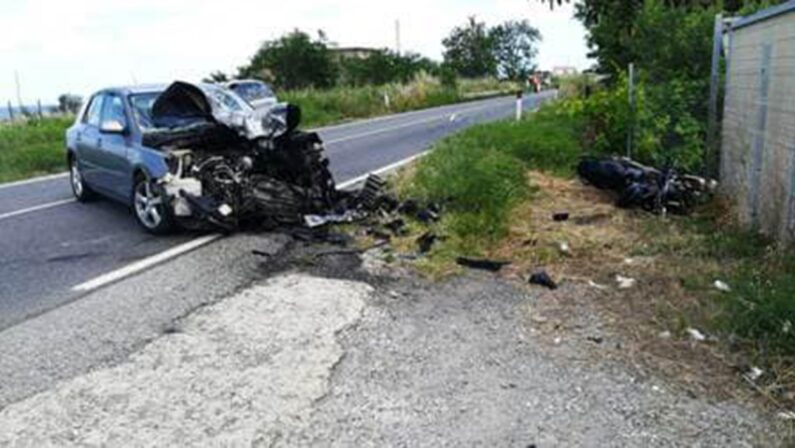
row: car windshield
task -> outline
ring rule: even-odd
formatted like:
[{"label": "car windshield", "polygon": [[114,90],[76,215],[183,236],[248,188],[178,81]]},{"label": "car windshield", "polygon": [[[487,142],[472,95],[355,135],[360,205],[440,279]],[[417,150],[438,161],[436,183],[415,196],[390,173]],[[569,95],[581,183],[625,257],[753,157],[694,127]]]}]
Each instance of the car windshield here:
[{"label": "car windshield", "polygon": [[248,83],[241,83],[236,85],[231,89],[234,91],[244,99],[249,102],[272,97],[275,96],[268,86],[262,83],[250,82]]},{"label": "car windshield", "polygon": [[152,121],[151,114],[152,108],[155,101],[162,92],[145,92],[147,93],[134,94],[130,96],[130,101],[135,119],[138,124],[139,128],[143,131],[151,130],[155,127]]}]

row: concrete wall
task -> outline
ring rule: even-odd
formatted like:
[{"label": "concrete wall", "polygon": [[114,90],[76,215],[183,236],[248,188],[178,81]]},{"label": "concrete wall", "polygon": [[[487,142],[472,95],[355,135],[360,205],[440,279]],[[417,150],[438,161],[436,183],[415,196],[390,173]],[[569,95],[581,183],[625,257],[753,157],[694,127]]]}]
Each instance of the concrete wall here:
[{"label": "concrete wall", "polygon": [[721,163],[720,167],[722,191],[732,202],[739,222],[772,237],[788,242],[795,241],[795,2],[791,2],[775,10],[740,22],[730,31],[726,92],[722,134]]}]

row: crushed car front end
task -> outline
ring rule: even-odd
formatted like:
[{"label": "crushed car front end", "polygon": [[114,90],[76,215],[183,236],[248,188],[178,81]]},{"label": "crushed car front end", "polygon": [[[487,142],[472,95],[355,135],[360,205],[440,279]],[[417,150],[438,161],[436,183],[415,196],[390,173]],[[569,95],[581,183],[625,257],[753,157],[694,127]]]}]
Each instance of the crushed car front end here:
[{"label": "crushed car front end", "polygon": [[317,134],[298,131],[301,110],[291,105],[279,104],[267,110],[256,110],[238,102],[233,93],[221,87],[175,82],[159,95],[152,105],[149,118],[151,124],[142,134],[142,144],[162,154],[169,171],[154,180],[175,221],[184,227],[191,228],[215,227],[232,230],[248,222],[261,225],[300,224],[305,215],[333,213],[339,203],[340,195],[337,191],[324,154],[322,142]]}]

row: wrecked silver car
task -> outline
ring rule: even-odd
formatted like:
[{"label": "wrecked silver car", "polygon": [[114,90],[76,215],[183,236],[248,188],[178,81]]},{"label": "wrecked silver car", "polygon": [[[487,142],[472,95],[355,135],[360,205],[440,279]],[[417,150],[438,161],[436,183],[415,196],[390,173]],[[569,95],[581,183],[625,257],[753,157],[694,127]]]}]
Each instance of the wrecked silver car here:
[{"label": "wrecked silver car", "polygon": [[137,221],[148,231],[158,234],[167,231],[176,224],[189,228],[217,227],[230,230],[248,222],[264,225],[301,223],[305,215],[333,213],[343,195],[337,192],[318,134],[298,131],[300,108],[282,103],[266,109],[254,109],[231,91],[216,85],[178,82],[165,87],[152,86],[106,89],[94,95],[67,134],[67,155],[73,192],[78,200],[85,202],[98,193],[132,204]]}]

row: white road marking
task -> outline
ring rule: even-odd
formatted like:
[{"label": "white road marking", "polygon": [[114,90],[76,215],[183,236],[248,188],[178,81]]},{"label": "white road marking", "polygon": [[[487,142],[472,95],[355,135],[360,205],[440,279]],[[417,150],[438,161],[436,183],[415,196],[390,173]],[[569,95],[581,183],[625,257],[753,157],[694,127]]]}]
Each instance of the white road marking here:
[{"label": "white road marking", "polygon": [[119,269],[112,271],[72,287],[71,290],[77,292],[83,292],[90,291],[109,284],[143,271],[151,267],[215,241],[224,236],[220,234],[211,234],[196,238],[180,245],[171,248],[159,253],[132,263]]},{"label": "white road marking", "polygon": [[2,220],[13,217],[33,212],[47,209],[71,203],[76,202],[76,200],[72,198],[69,199],[61,200],[49,203],[39,205],[6,213],[0,214],[0,220]]},{"label": "white road marking", "polygon": [[23,180],[4,183],[0,183],[0,189],[14,187],[34,183],[50,180],[67,177],[69,173],[67,172],[55,174],[36,177]]}]

